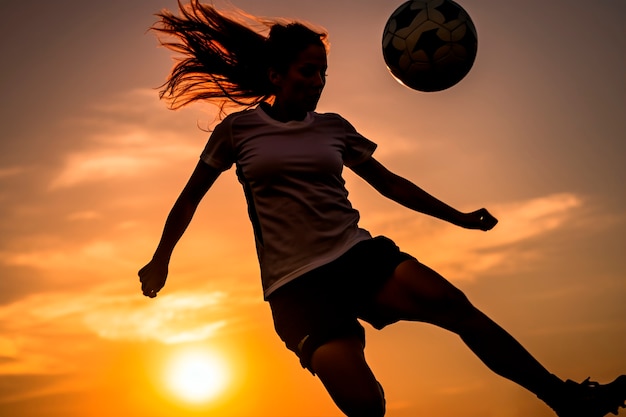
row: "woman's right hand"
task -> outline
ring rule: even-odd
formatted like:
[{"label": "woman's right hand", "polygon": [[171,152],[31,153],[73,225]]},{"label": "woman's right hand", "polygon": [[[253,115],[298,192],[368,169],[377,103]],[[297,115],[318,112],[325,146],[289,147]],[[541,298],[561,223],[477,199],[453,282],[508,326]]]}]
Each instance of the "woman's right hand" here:
[{"label": "woman's right hand", "polygon": [[484,231],[488,231],[492,229],[499,221],[484,208],[472,212],[463,214],[463,221],[462,226],[469,229],[476,229]]},{"label": "woman's right hand", "polygon": [[156,297],[157,293],[162,289],[166,281],[168,273],[168,261],[164,261],[156,259],[152,259],[149,263],[139,270],[138,274],[140,279],[143,295],[152,298]]}]

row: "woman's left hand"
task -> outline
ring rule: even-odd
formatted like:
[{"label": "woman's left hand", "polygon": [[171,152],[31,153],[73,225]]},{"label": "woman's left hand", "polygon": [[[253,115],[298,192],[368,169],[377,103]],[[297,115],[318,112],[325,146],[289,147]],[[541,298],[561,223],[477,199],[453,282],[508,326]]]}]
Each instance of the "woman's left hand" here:
[{"label": "woman's left hand", "polygon": [[491,230],[499,221],[484,208],[479,209],[479,210],[469,213],[464,214],[464,221],[462,226],[469,229],[476,229],[486,231]]}]

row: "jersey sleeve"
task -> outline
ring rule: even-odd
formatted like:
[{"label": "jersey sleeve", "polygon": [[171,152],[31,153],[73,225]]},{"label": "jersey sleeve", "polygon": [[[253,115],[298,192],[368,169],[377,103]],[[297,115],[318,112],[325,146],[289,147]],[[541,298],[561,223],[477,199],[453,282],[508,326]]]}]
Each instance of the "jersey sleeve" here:
[{"label": "jersey sleeve", "polygon": [[210,166],[221,171],[229,170],[235,161],[235,154],[232,136],[232,130],[230,121],[227,117],[219,124],[215,128],[210,136],[206,145],[200,156],[201,160]]},{"label": "jersey sleeve", "polygon": [[360,134],[356,130],[349,122],[340,116],[341,120],[342,120],[345,131],[344,141],[345,140],[344,164],[348,167],[356,166],[371,157],[377,146],[377,144],[371,141]]}]

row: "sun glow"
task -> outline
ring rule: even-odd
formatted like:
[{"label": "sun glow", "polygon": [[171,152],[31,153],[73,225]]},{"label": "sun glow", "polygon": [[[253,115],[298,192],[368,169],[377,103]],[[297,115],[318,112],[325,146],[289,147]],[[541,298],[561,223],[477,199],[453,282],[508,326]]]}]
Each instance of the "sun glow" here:
[{"label": "sun glow", "polygon": [[195,403],[204,403],[214,400],[225,391],[230,381],[229,370],[224,356],[212,351],[198,350],[180,352],[173,358],[169,366],[166,376],[169,389],[178,397],[186,402]]}]

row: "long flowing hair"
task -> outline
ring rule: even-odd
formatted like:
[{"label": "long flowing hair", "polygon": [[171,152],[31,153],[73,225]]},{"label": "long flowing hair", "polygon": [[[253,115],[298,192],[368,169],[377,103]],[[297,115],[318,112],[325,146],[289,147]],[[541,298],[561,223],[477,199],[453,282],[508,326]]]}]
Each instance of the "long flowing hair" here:
[{"label": "long flowing hair", "polygon": [[323,30],[314,30],[301,22],[289,22],[283,19],[263,19],[249,15],[239,9],[232,13],[232,17],[208,4],[201,4],[199,0],[191,0],[187,6],[178,1],[180,16],[165,10],[157,14],[159,20],[150,28],[162,35],[166,35],[169,39],[159,36],[160,43],[167,48],[182,55],[177,57],[176,64],[161,88],[159,96],[167,101],[170,108],[177,109],[196,101],[206,100],[215,104],[223,111],[225,106],[251,107],[265,101],[271,102],[274,96],[273,87],[269,80],[268,69],[273,68],[278,71],[285,71],[298,54],[312,44],[318,44],[328,48],[327,35]]}]

